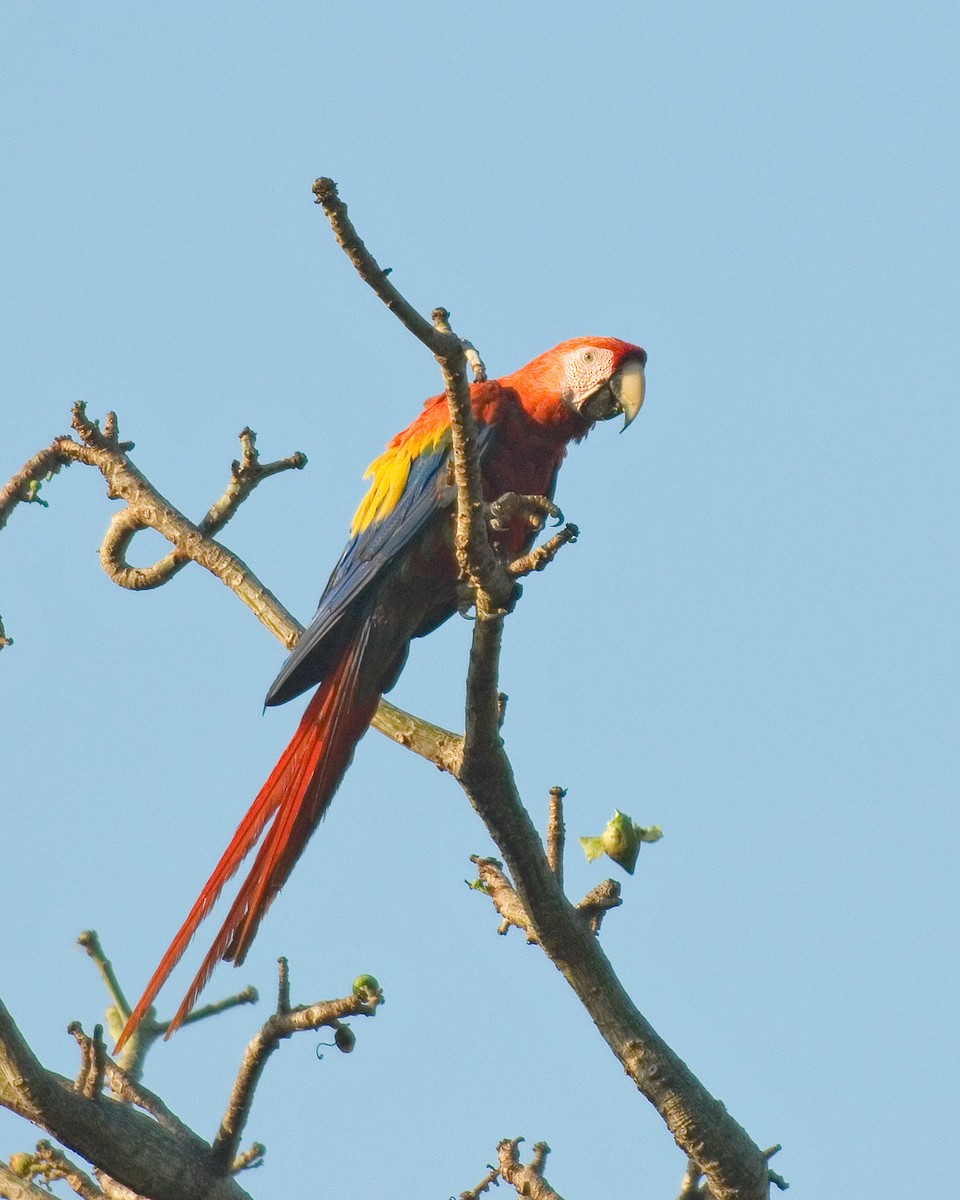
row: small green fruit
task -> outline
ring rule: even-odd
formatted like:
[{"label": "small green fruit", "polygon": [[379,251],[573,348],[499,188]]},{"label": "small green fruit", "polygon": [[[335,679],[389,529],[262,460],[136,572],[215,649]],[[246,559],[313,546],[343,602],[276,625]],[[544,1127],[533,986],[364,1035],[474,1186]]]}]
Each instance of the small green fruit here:
[{"label": "small green fruit", "polygon": [[376,978],[369,974],[361,974],[354,979],[352,987],[353,994],[359,996],[365,993],[372,994],[377,994],[381,991],[380,986]]},{"label": "small green fruit", "polygon": [[614,861],[630,874],[634,873],[640,846],[640,839],[632,819],[616,809],[601,835],[601,842],[604,852]]}]

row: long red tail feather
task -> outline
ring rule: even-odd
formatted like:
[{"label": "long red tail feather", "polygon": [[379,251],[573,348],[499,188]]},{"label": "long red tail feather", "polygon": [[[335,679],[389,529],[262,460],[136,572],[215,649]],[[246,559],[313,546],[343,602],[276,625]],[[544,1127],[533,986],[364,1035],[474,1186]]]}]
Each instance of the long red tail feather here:
[{"label": "long red tail feather", "polygon": [[326,810],[376,709],[380,694],[360,695],[359,674],[366,638],[361,634],[313,696],[295,733],[237,829],[228,846],[160,962],[119,1037],[114,1052],[118,1052],[133,1033],[227,883],[259,839],[271,816],[273,821],[250,869],[215,939],[166,1033],[168,1037],[183,1023],[219,959],[242,963],[265,913],[289,875],[310,836]]}]

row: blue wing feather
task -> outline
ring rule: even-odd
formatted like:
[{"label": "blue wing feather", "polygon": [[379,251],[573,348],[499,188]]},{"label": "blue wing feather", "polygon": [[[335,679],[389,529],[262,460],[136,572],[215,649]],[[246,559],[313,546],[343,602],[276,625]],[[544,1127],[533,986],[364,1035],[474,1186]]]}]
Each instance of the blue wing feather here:
[{"label": "blue wing feather", "polygon": [[[450,451],[444,449],[417,457],[412,463],[404,489],[393,510],[382,520],[372,523],[350,540],[333,571],[321,597],[317,611],[268,692],[265,704],[270,706],[286,702],[320,681],[324,676],[341,644],[342,627],[350,614],[356,611],[358,601],[439,511],[455,504],[455,493],[445,477]],[[494,427],[482,426],[477,430],[481,460],[490,443]]]}]

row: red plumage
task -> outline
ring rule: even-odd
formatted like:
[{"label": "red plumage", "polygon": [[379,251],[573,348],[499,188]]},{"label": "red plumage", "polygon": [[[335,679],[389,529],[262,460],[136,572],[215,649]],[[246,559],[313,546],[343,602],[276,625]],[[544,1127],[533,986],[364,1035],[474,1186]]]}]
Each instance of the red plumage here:
[{"label": "red plumage", "polygon": [[[149,982],[118,1040],[117,1051],[131,1036],[224,887],[262,836],[262,846],[169,1028],[170,1034],[184,1021],[219,959],[242,963],[263,918],[325,812],[384,693],[391,688],[403,666],[411,639],[428,633],[456,610],[457,571],[451,538],[455,503],[449,468],[449,415],[443,395],[427,400],[422,412],[371,466],[372,485],[355,518],[352,537],[331,576],[314,617],[268,694],[267,705],[281,703],[318,684],[298,729],[254,801]],[[582,439],[595,421],[623,412],[630,422],[642,403],[644,350],[612,338],[582,338],[561,344],[508,377],[471,386],[471,400],[478,427],[485,499],[492,500],[509,491],[550,497],[568,442]],[[533,540],[529,524],[521,519],[497,537],[502,550],[515,556]]]}]

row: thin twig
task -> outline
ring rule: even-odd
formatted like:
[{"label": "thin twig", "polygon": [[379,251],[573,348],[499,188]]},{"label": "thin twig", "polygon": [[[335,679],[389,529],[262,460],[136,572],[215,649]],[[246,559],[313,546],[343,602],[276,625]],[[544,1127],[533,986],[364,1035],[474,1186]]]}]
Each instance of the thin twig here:
[{"label": "thin twig", "polygon": [[230,1173],[238,1154],[240,1140],[249,1115],[255,1091],[269,1057],[282,1041],[303,1030],[315,1030],[325,1026],[335,1027],[342,1018],[353,1016],[373,1016],[382,999],[365,992],[340,999],[279,1011],[271,1015],[248,1045],[244,1053],[225,1113],[211,1147],[211,1167],[215,1174],[223,1176]]},{"label": "thin twig", "polygon": [[488,1172],[479,1182],[474,1188],[460,1193],[459,1200],[479,1200],[480,1196],[489,1190],[491,1186],[498,1186],[500,1174],[499,1168],[488,1164]]},{"label": "thin twig", "polygon": [[[0,1197],[11,1200],[51,1200],[51,1190],[37,1186],[30,1182],[30,1166],[34,1156],[24,1153],[11,1155],[11,1162],[15,1163],[18,1171],[0,1161]],[[25,1171],[24,1175],[19,1174],[18,1170]]]},{"label": "thin twig", "polygon": [[130,1009],[124,993],[111,964],[104,952],[96,930],[87,930],[78,935],[77,943],[85,949],[97,968],[111,999],[119,1011],[124,1023],[130,1014]]},{"label": "thin twig", "polygon": [[522,902],[503,871],[503,864],[495,859],[472,855],[470,861],[476,865],[481,890],[489,896],[496,910],[502,919],[497,932],[503,936],[512,925],[521,930],[530,944],[535,943],[537,938],[528,914]]},{"label": "thin twig", "polygon": [[389,272],[380,267],[359,236],[347,212],[347,206],[339,197],[336,184],[332,179],[322,177],[315,180],[312,188],[316,203],[322,206],[335,237],[358,273],[387,307],[414,336],[439,358],[453,353],[464,354],[459,342],[452,334],[440,332],[429,322],[405,299],[388,278]]},{"label": "thin twig", "polygon": [[[785,1191],[789,1189],[789,1183],[782,1176],[771,1170],[768,1171],[770,1182],[781,1191]],[[764,1157],[768,1161],[779,1152],[782,1148],[781,1144],[777,1143],[769,1147],[762,1152]]]},{"label": "thin twig", "polygon": [[83,1200],[103,1200],[104,1193],[94,1182],[92,1178],[70,1161],[62,1151],[54,1147],[47,1140],[42,1140],[37,1143],[35,1160],[45,1166],[44,1178],[50,1182],[62,1180]]},{"label": "thin twig", "polygon": [[81,1066],[74,1085],[75,1089],[88,1100],[98,1100],[104,1084],[107,1058],[103,1037],[103,1029],[101,1025],[95,1025],[93,1037],[88,1037],[83,1031],[79,1022],[72,1022],[66,1029],[73,1036],[79,1045],[81,1053]]},{"label": "thin twig", "polygon": [[698,1165],[694,1159],[688,1158],[687,1166],[681,1184],[681,1188],[676,1200],[704,1200],[704,1192],[701,1182],[703,1175]]},{"label": "thin twig", "polygon": [[566,789],[555,785],[549,792],[550,797],[546,838],[546,851],[548,863],[556,878],[559,887],[563,889],[563,858],[565,839],[565,830],[563,812],[563,801],[566,795]]},{"label": "thin twig", "polygon": [[237,1155],[230,1167],[230,1174],[237,1174],[242,1171],[261,1166],[267,1150],[261,1142],[254,1142],[248,1148]]},{"label": "thin twig", "polygon": [[545,569],[553,560],[563,546],[576,542],[579,536],[579,527],[572,523],[568,523],[559,531],[538,547],[512,561],[508,568],[511,575],[519,578]]},{"label": "thin twig", "polygon": [[286,957],[281,956],[278,960],[278,995],[276,1011],[281,1014],[289,1013],[291,1007],[290,996],[290,987],[289,964]]},{"label": "thin twig", "polygon": [[[97,968],[112,1001],[107,1010],[107,1022],[111,1036],[116,1040],[130,1015],[130,1007],[110,961],[106,956],[96,931],[88,929],[79,935],[78,942],[86,951]],[[157,1021],[155,1010],[151,1007],[118,1057],[118,1065],[128,1078],[139,1079],[142,1073],[145,1056],[152,1045],[167,1033],[170,1023]],[[238,993],[194,1009],[182,1024],[193,1023],[221,1013],[239,1005],[257,1002],[258,994],[255,988],[249,986]]]},{"label": "thin twig", "polygon": [[[195,1008],[180,1022],[178,1027],[183,1027],[222,1013],[238,1006],[257,1003],[260,995],[254,986],[248,986],[240,991],[224,998]],[[166,1035],[170,1025],[168,1021],[158,1024],[158,1032],[161,1037]]]},{"label": "thin twig", "polygon": [[543,1173],[546,1158],[549,1153],[549,1146],[543,1142],[536,1143],[533,1148],[533,1153],[530,1163],[525,1165],[519,1161],[518,1146],[523,1139],[518,1138],[501,1141],[497,1147],[500,1174],[504,1181],[514,1187],[518,1196],[528,1197],[532,1200],[562,1200],[561,1196],[544,1180]]},{"label": "thin twig", "polygon": [[[133,567],[126,562],[126,553],[136,533],[152,526],[135,508],[127,507],[113,516],[101,547],[101,560],[108,575],[117,585],[133,590],[148,590],[162,586],[192,560],[180,550],[174,550],[148,567]],[[261,464],[255,446],[256,434],[247,427],[240,433],[241,459],[231,464],[231,479],[225,491],[197,524],[197,529],[209,538],[221,530],[235,514],[240,505],[263,480],[277,473],[307,466],[307,457],[300,452],[268,464]]]},{"label": "thin twig", "polygon": [[604,916],[607,912],[623,904],[620,883],[611,879],[606,879],[597,885],[576,904],[576,912],[587,924],[592,933],[597,934]]},{"label": "thin twig", "polygon": [[38,503],[46,508],[46,503],[39,498],[38,492],[41,481],[59,472],[62,467],[69,464],[59,449],[59,439],[52,444],[31,457],[11,478],[0,490],[0,530],[4,527],[14,509],[20,504]]}]

